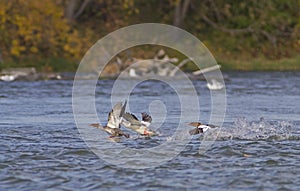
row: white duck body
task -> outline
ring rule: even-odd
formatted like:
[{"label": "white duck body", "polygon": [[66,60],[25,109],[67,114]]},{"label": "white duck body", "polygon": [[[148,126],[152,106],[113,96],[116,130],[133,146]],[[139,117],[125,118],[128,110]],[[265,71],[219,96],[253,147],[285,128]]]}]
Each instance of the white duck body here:
[{"label": "white duck body", "polygon": [[125,113],[123,116],[122,125],[129,129],[130,129],[140,134],[141,135],[152,136],[157,135],[157,133],[153,131],[148,129],[152,121],[152,117],[149,115],[145,113],[142,113],[142,119],[140,122],[136,116],[130,113]]},{"label": "white duck body", "polygon": [[193,129],[188,132],[192,135],[201,134],[199,133],[204,133],[209,130],[213,128],[216,128],[217,126],[209,124],[203,124],[199,122],[192,122],[188,124],[188,125],[196,127],[196,128]]}]

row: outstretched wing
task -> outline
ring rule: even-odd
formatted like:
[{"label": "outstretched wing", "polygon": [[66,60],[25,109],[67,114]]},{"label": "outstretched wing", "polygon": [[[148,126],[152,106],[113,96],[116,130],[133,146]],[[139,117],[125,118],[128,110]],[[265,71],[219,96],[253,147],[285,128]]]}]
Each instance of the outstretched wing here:
[{"label": "outstretched wing", "polygon": [[206,124],[206,126],[209,126],[211,128],[217,128],[218,126],[210,124]]},{"label": "outstretched wing", "polygon": [[127,102],[125,100],[125,105],[124,103],[123,107],[121,102],[116,104],[111,111],[108,116],[108,121],[107,126],[111,128],[119,128],[120,126],[122,115],[124,114],[126,105]]},{"label": "outstretched wing", "polygon": [[189,131],[190,136],[191,135],[195,135],[198,134],[203,133],[203,129],[202,128],[198,129],[200,128],[195,128]]},{"label": "outstretched wing", "polygon": [[133,114],[126,112],[123,116],[124,119],[129,122],[133,124],[140,123],[137,117]]},{"label": "outstretched wing", "polygon": [[136,116],[130,113],[127,113],[127,112],[123,115],[122,124],[122,125],[126,127],[126,128],[135,129],[139,128],[142,124],[141,123]]},{"label": "outstretched wing", "polygon": [[111,128],[116,128],[115,123],[116,125],[116,121],[113,113],[113,111],[112,109],[109,113],[108,118],[107,126]]},{"label": "outstretched wing", "polygon": [[125,100],[125,102],[123,106],[122,107],[119,117],[121,117],[122,118],[124,114],[126,108],[127,102],[127,100]]},{"label": "outstretched wing", "polygon": [[147,127],[149,127],[152,121],[152,117],[148,114],[144,112],[142,114],[142,119],[141,123],[145,125]]}]

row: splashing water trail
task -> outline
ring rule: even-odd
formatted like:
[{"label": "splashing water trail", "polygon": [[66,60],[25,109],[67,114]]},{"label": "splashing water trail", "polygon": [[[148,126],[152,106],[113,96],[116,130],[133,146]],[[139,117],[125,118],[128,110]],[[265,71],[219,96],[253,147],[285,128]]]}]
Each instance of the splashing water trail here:
[{"label": "splashing water trail", "polygon": [[295,136],[292,132],[293,132],[293,124],[287,121],[266,121],[262,116],[259,121],[253,121],[249,122],[245,117],[241,118],[238,118],[234,123],[232,127],[227,128],[223,127],[220,132],[217,140],[241,139],[239,140],[283,140],[296,139],[300,138],[299,136]]}]

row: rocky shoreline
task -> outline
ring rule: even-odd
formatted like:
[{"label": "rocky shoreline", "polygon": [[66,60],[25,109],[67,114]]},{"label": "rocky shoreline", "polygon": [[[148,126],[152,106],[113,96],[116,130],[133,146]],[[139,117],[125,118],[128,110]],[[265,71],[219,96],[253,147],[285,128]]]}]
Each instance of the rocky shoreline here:
[{"label": "rocky shoreline", "polygon": [[[95,78],[106,79],[117,79],[115,78],[133,79],[142,78],[142,79],[165,78],[184,78],[188,77],[192,79],[207,80],[206,78],[217,79],[213,72],[221,68],[219,65],[213,66],[189,73],[183,72],[180,68],[193,60],[189,58],[183,60],[179,62],[179,58],[171,58],[166,54],[164,50],[160,50],[153,59],[144,59],[131,58],[124,61],[117,57],[115,62],[107,64],[104,69],[99,76],[99,72],[94,69],[90,68],[91,70],[81,73],[76,76],[77,79],[91,79]],[[0,81],[27,81],[50,80],[73,80],[75,76],[74,72],[48,73],[38,72],[33,66],[28,68],[13,68],[3,69],[0,73]],[[203,76],[204,72],[206,77]]]},{"label": "rocky shoreline", "polygon": [[0,80],[3,81],[29,81],[48,80],[59,80],[61,79],[61,75],[58,73],[38,73],[34,67],[29,67],[31,68],[13,68],[3,69],[0,73]]}]

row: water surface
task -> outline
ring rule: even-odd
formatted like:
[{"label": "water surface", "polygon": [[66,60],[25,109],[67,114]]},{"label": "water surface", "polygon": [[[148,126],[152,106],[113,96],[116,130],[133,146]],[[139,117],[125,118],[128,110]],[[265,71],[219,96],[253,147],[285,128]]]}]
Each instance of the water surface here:
[{"label": "water surface", "polygon": [[[0,83],[0,130],[0,190],[43,190],[47,189],[64,190],[92,190],[96,189],[107,190],[127,189],[132,190],[244,190],[299,190],[300,186],[300,90],[300,72],[280,72],[254,73],[228,73],[230,81],[226,81],[227,101],[227,110],[223,126],[219,132],[219,136],[212,146],[204,153],[199,153],[199,147],[204,136],[194,136],[181,153],[171,160],[156,167],[148,169],[135,169],[121,168],[105,162],[92,152],[82,139],[75,124],[72,109],[72,89],[73,81],[49,81]],[[149,104],[159,100],[158,105],[165,104],[165,116],[157,116],[155,109],[151,111],[155,117],[153,121],[154,125],[160,126],[161,137],[150,139],[136,137],[120,142],[128,147],[139,148],[154,147],[169,140],[174,128],[185,121],[180,121],[180,108],[179,99],[175,91],[165,83],[151,80],[138,85],[131,94],[129,100],[130,111],[135,113],[140,118],[139,113],[145,111],[149,112]],[[103,80],[98,82],[96,90],[96,99],[98,115],[102,123],[111,109],[110,96],[113,80]],[[199,116],[203,122],[209,122],[211,102],[210,93],[204,81],[193,81],[199,95],[201,112]],[[189,96],[189,90],[185,89],[184,82],[178,80],[178,86],[185,90],[185,96]],[[191,106],[191,116],[196,116]],[[120,100],[125,95],[120,94]]]}]

